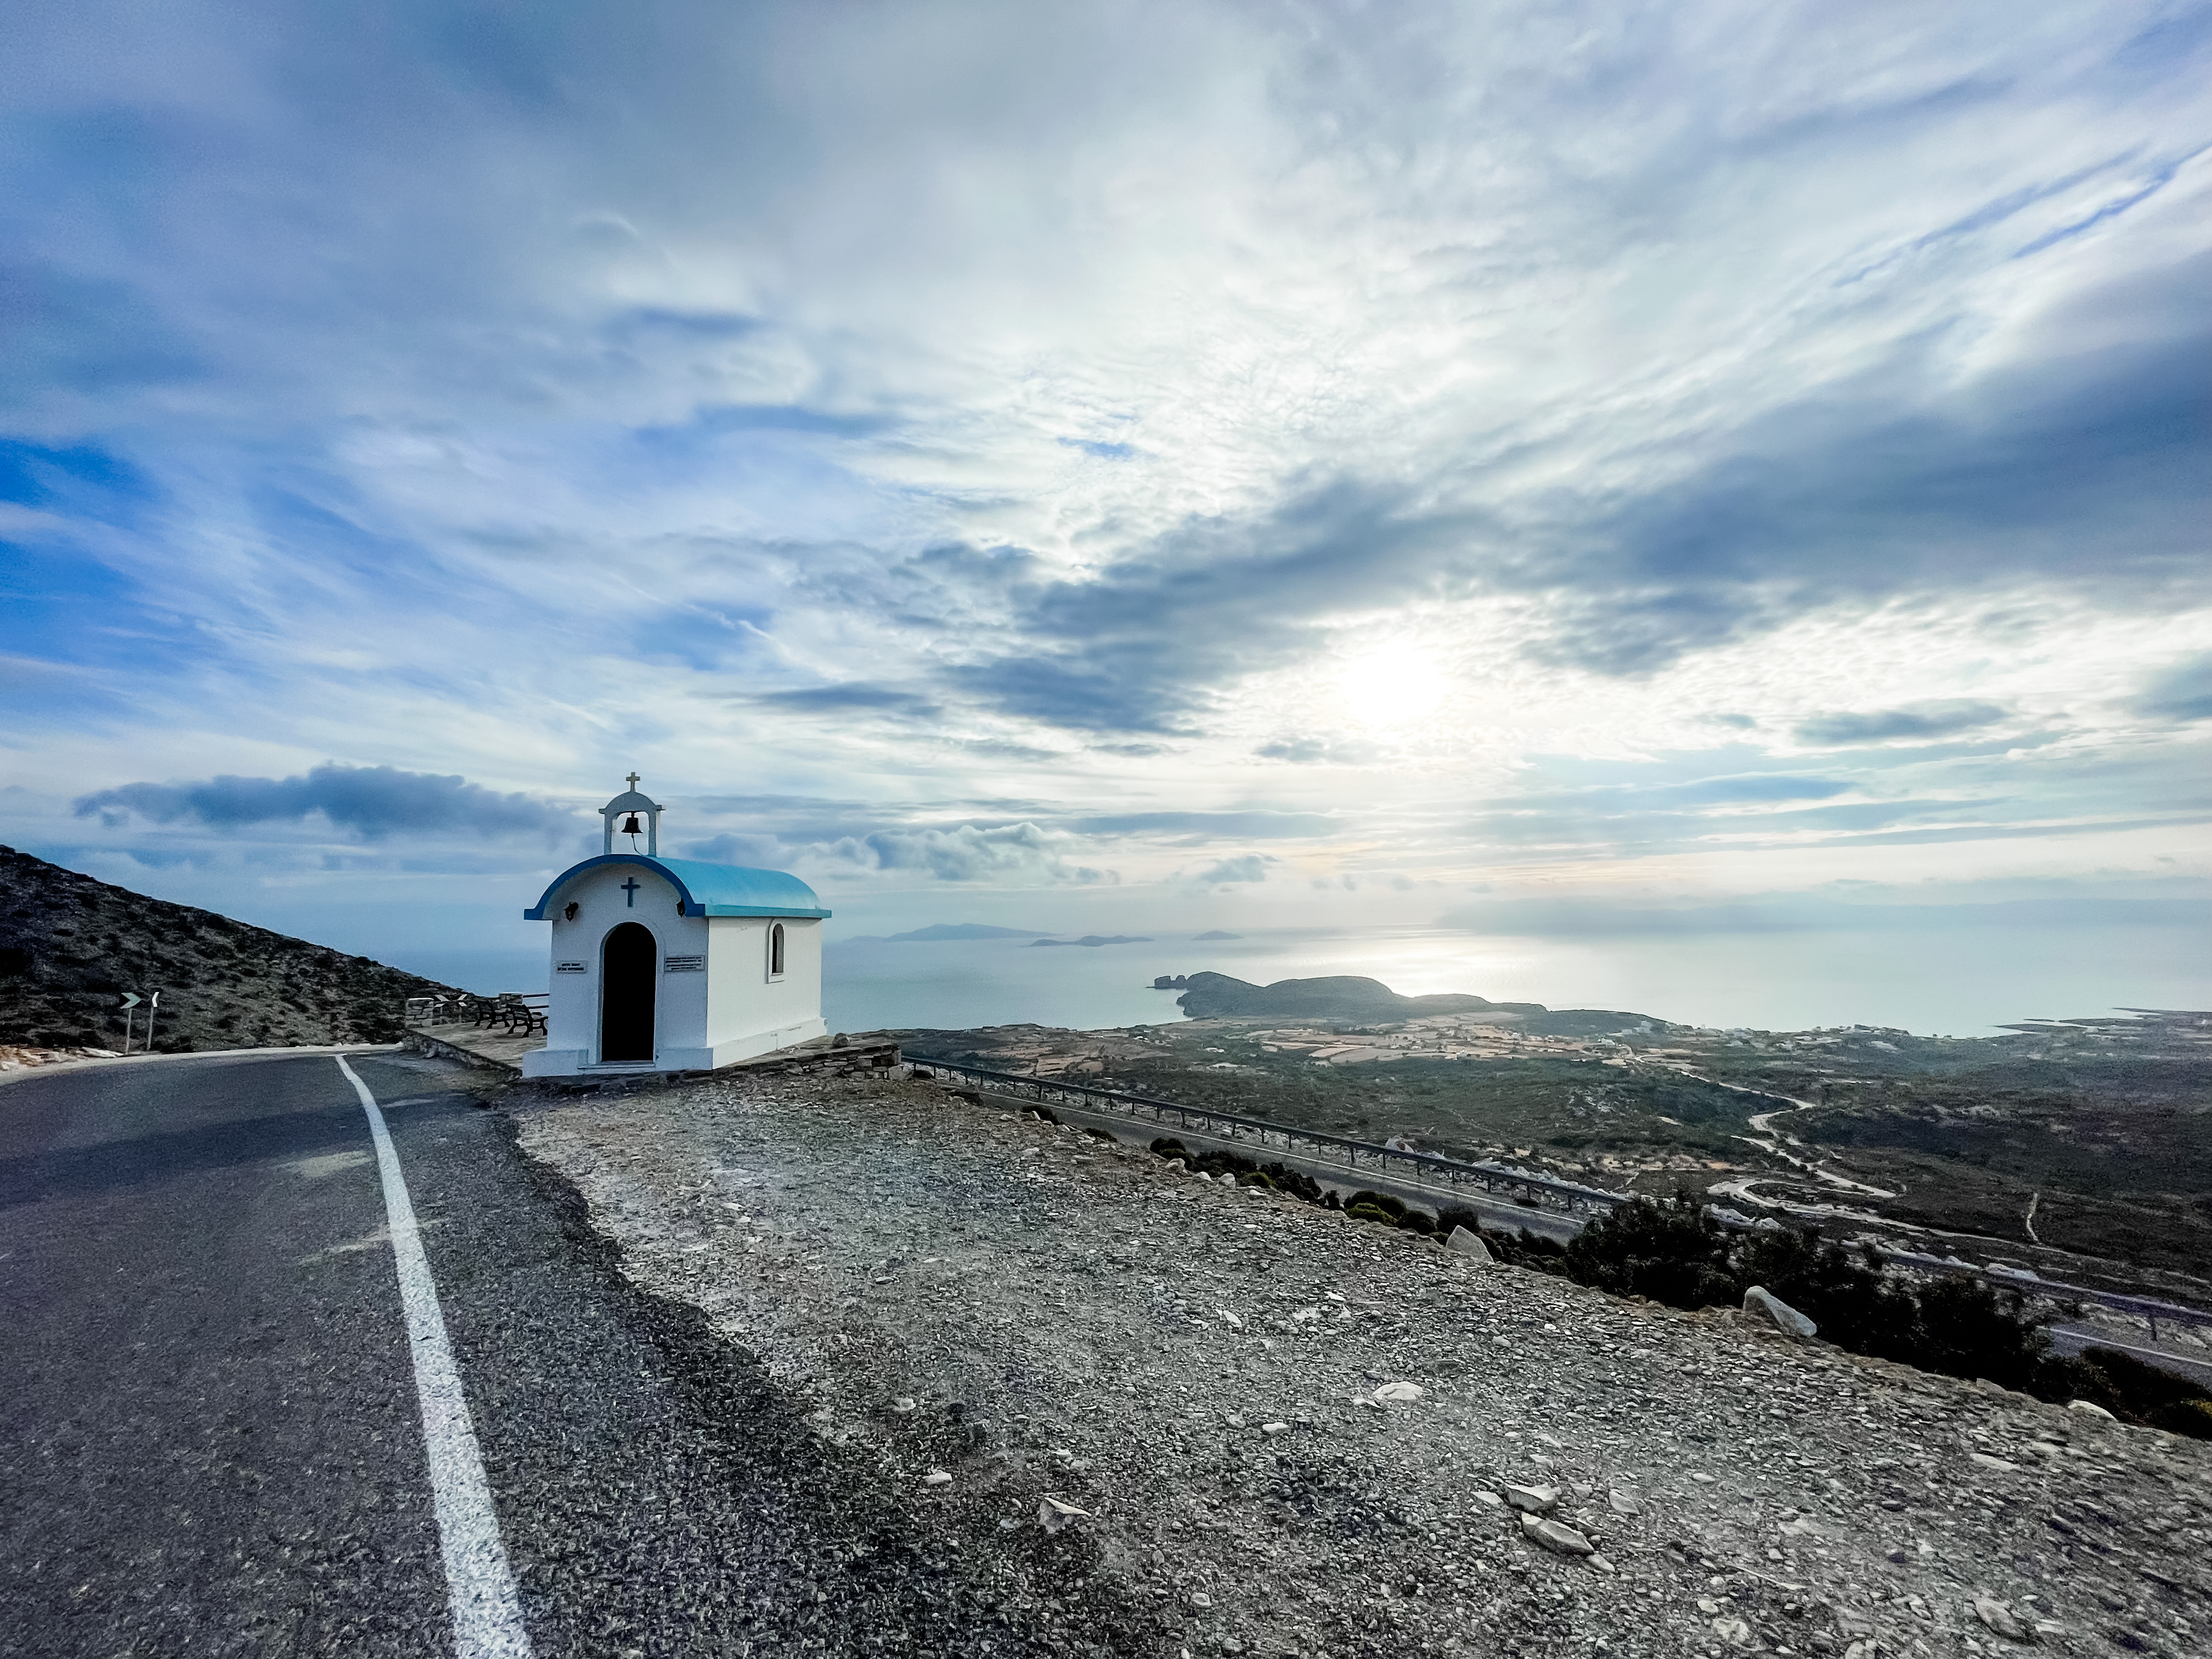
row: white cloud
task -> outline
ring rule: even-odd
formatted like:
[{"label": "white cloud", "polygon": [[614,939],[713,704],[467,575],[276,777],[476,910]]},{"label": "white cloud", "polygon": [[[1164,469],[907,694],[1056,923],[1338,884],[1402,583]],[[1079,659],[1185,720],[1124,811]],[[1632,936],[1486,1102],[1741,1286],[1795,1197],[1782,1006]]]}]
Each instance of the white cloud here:
[{"label": "white cloud", "polygon": [[[1982,856],[2094,864],[2134,836],[2194,858],[2191,823],[2198,665],[2212,642],[2192,361],[2212,174],[2204,56],[2145,3],[2009,10],[1699,3],[1659,12],[1519,8],[590,7],[453,35],[431,6],[337,23],[270,10],[94,4],[43,14],[19,31],[1,141],[26,188],[0,210],[37,334],[0,401],[25,617],[9,643],[15,775],[74,797],[187,777],[301,777],[326,759],[585,803],[635,763],[674,795],[749,790],[837,802],[836,811],[701,812],[692,843],[842,883],[1168,884],[1253,864],[1234,814],[1314,817],[1330,890],[1553,867],[1741,887],[1831,856],[1942,874]],[[1604,790],[1793,771],[1798,744],[1880,740],[1881,722],[1917,747],[1826,805],[1623,804]],[[1212,815],[1172,849],[1108,820]],[[1285,904],[1327,902],[1305,884],[1225,876]]]}]

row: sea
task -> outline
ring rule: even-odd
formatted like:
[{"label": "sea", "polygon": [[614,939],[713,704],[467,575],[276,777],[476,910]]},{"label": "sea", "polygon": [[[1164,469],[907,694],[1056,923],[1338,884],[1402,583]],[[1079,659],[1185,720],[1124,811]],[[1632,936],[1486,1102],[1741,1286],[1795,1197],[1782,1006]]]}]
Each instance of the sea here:
[{"label": "sea", "polygon": [[[830,942],[824,951],[823,1011],[833,1030],[956,1029],[1025,1023],[1087,1030],[1181,1021],[1176,991],[1151,988],[1155,977],[1212,971],[1262,984],[1286,978],[1352,974],[1376,978],[1401,994],[1474,993],[1496,1000],[1616,1010],[1715,1029],[1790,1030],[1846,1024],[1898,1027],[1923,1035],[1987,1036],[2010,1020],[2108,1014],[2117,1006],[2203,1008],[2212,1005],[2212,963],[2197,930],[2167,926],[2069,927],[2052,933],[1993,925],[1899,933],[1893,929],[1561,939],[1479,934],[1438,927],[1255,930],[1228,940],[1163,933],[1129,945],[1036,946],[1022,939],[928,943],[867,938]],[[534,951],[391,952],[395,964],[479,992],[544,989],[548,963]]]}]

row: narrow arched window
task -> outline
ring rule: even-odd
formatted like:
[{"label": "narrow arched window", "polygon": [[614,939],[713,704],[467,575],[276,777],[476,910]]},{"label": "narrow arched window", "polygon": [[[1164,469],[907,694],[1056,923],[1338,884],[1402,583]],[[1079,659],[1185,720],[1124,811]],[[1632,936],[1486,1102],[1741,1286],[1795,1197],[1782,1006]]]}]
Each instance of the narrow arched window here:
[{"label": "narrow arched window", "polygon": [[782,977],[785,972],[785,928],[780,922],[771,925],[769,936],[769,975],[771,979]]}]

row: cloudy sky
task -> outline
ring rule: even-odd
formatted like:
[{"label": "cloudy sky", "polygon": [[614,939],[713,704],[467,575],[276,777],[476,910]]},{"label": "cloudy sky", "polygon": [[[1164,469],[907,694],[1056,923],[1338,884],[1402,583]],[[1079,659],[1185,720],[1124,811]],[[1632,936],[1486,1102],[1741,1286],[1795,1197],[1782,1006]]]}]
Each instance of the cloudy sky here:
[{"label": "cloudy sky", "polygon": [[634,766],[667,805],[674,850],[801,872],[856,932],[965,918],[1047,927],[1444,925],[1478,935],[1725,933],[2012,915],[1991,950],[2066,952],[2069,928],[2205,927],[2212,667],[2205,391],[2212,382],[2212,7],[2195,3],[1132,4],[192,4],[32,3],[14,9],[0,74],[1,836],[111,880],[386,952],[498,927],[597,833],[593,809]]}]

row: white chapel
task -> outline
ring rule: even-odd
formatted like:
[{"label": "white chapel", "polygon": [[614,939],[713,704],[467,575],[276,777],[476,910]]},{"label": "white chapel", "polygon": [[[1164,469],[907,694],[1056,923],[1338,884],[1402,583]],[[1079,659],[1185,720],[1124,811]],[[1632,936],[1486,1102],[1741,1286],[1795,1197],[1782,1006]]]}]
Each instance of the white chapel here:
[{"label": "white chapel", "polygon": [[659,857],[657,836],[662,807],[638,791],[634,772],[628,790],[602,807],[603,854],[577,864],[556,878],[525,919],[551,922],[551,973],[545,1047],[522,1057],[528,1077],[712,1069],[827,1034],[820,1007],[822,924],[830,915],[808,885],[789,873]]}]

